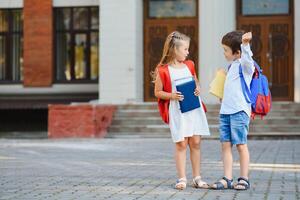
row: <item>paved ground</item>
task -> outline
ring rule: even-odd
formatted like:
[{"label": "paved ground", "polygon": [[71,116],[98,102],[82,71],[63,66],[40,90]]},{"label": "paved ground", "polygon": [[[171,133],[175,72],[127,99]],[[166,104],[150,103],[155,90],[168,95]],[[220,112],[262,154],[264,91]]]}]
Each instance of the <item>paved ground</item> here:
[{"label": "paved ground", "polygon": [[[175,165],[173,159],[173,145],[170,138],[150,139],[137,139],[123,138],[123,139],[37,140],[16,140],[0,139],[0,199],[20,199],[24,200],[43,199],[127,199],[209,199],[251,199],[276,200],[286,199],[291,200],[295,199],[300,200],[300,140],[269,140],[257,141],[253,140],[249,142],[252,163],[250,176],[252,183],[251,190],[244,192],[237,192],[233,190],[219,191],[195,189],[189,186],[185,191],[179,191],[172,189],[176,176]],[[205,140],[202,144],[202,176],[209,182],[213,182],[222,176],[222,168],[220,154],[220,146],[218,140]],[[238,164],[235,160],[234,175],[238,177]],[[191,171],[190,164],[188,164],[188,178],[191,179]],[[235,149],[235,158],[237,158]]]}]

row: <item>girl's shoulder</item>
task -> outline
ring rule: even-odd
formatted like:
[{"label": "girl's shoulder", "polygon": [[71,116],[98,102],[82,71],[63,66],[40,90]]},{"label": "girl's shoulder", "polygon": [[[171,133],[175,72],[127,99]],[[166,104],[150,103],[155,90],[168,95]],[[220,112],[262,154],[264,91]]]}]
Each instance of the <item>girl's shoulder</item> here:
[{"label": "girl's shoulder", "polygon": [[195,65],[193,61],[191,60],[185,60],[184,63],[189,66],[194,66]]},{"label": "girl's shoulder", "polygon": [[191,60],[188,60],[184,61],[184,65],[185,63],[191,72],[193,76],[195,73],[195,65],[193,61]]},{"label": "girl's shoulder", "polygon": [[168,67],[168,64],[159,64],[158,63],[157,68],[164,68]]},{"label": "girl's shoulder", "polygon": [[167,71],[168,67],[168,64],[160,64],[157,66],[157,70],[160,72],[164,72]]}]

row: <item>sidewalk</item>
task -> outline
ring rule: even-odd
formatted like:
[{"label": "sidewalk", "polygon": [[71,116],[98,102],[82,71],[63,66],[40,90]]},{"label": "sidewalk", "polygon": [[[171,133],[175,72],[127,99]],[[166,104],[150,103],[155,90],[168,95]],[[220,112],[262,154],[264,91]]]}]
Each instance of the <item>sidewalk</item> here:
[{"label": "sidewalk", "polygon": [[[175,164],[173,158],[173,145],[170,138],[144,139],[123,138],[125,139],[80,139],[58,140],[14,140],[0,139],[0,199],[31,199],[82,199],[127,199],[162,199],[201,199],[205,200],[220,199],[235,199],[274,200],[278,199],[300,200],[300,140],[250,140],[249,145],[251,156],[251,172],[250,176],[252,187],[250,191],[238,192],[233,190],[221,191],[194,189],[189,184],[186,190],[180,192],[172,188],[176,178]],[[222,176],[222,168],[219,142],[215,140],[204,140],[202,144],[202,175],[205,180],[212,183]],[[238,170],[237,153],[235,148],[234,153],[235,158],[234,173],[235,179],[239,175]],[[191,167],[188,159],[187,176],[191,181]]]}]

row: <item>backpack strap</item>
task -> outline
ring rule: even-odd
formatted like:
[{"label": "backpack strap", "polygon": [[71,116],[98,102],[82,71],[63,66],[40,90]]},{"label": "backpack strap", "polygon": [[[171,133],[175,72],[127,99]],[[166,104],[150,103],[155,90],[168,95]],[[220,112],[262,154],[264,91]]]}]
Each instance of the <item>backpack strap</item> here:
[{"label": "backpack strap", "polygon": [[186,64],[192,75],[193,76],[197,75],[196,74],[194,64],[194,62],[190,60],[186,60],[182,63]]},{"label": "backpack strap", "polygon": [[[167,65],[161,65],[160,67],[159,65],[158,72],[159,74],[162,82],[163,84],[163,90],[167,92],[172,92],[171,80],[169,72],[168,67]],[[169,106],[170,100],[166,100],[160,99],[158,97],[158,106],[160,114],[164,122],[168,124],[169,122]]]},{"label": "backpack strap", "polygon": [[242,72],[242,67],[240,63],[239,68],[239,72],[241,84],[242,88],[243,94],[247,102],[248,103],[252,103],[251,100],[251,93],[248,86],[247,85]]},{"label": "backpack strap", "polygon": [[254,66],[259,73],[260,74],[261,74],[263,70],[261,68],[257,63],[257,62],[253,60],[254,64]]},{"label": "backpack strap", "polygon": [[227,71],[229,71],[232,65],[231,63],[229,66],[228,64]]}]

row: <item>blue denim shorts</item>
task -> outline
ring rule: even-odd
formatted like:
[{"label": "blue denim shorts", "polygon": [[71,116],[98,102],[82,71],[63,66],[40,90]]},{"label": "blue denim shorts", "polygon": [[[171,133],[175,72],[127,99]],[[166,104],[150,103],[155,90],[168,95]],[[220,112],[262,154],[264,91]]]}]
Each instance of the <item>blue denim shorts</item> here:
[{"label": "blue denim shorts", "polygon": [[220,124],[219,128],[220,134],[220,141],[223,142],[230,142],[234,145],[239,144],[246,144],[247,142],[247,137],[249,129],[250,118],[249,117],[244,111],[242,111],[232,114],[220,114]]}]

